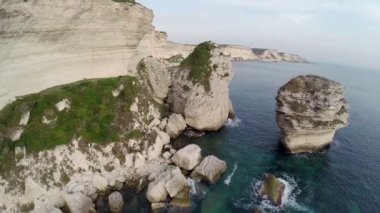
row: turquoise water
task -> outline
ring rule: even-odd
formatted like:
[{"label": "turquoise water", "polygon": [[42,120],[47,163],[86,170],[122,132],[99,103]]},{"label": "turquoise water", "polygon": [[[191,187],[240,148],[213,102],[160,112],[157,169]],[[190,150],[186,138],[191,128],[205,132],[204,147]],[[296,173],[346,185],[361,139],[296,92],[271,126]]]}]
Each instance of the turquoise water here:
[{"label": "turquoise water", "polygon": [[[250,212],[254,207],[259,207],[268,212],[380,212],[380,82],[380,74],[374,71],[327,65],[313,64],[268,63],[258,62],[239,62],[234,64],[235,75],[231,85],[231,96],[238,118],[242,121],[235,123],[235,127],[228,126],[218,132],[210,133],[198,139],[179,138],[176,143],[197,143],[202,147],[204,155],[213,154],[227,161],[228,169],[226,173],[218,184],[207,188],[205,199],[195,201],[193,212],[216,212],[220,213],[235,212]],[[293,77],[309,73],[318,74],[339,82],[346,86],[346,96],[350,106],[350,126],[338,131],[333,144],[328,151],[320,154],[306,155],[287,155],[279,144],[279,131],[275,121],[275,98],[278,88]],[[276,208],[266,201],[261,200],[257,195],[257,185],[266,173],[274,173],[280,177],[288,183],[288,194],[283,208]],[[235,173],[231,176],[235,166]]]},{"label": "turquoise water", "polygon": [[[219,213],[238,212],[251,212],[256,206],[267,212],[342,212],[346,213],[369,212],[380,212],[380,82],[380,72],[328,65],[250,62],[236,62],[234,66],[235,75],[231,85],[231,97],[238,117],[241,121],[228,126],[217,132],[209,133],[201,138],[191,139],[184,136],[174,142],[178,147],[190,143],[197,143],[203,148],[203,156],[213,154],[227,161],[228,170],[216,185],[211,186],[203,185],[201,190],[204,194],[200,196],[193,196],[194,205],[190,212]],[[278,88],[293,77],[307,73],[319,74],[346,85],[347,99],[350,105],[350,125],[338,132],[332,145],[329,150],[323,153],[310,155],[287,155],[279,144],[279,131],[275,121],[275,98]],[[266,173],[274,173],[287,183],[287,194],[283,208],[277,208],[257,196],[257,186]],[[142,192],[139,196],[131,196],[127,200],[126,212],[150,212],[149,207]],[[168,212],[183,212],[175,209]]]}]

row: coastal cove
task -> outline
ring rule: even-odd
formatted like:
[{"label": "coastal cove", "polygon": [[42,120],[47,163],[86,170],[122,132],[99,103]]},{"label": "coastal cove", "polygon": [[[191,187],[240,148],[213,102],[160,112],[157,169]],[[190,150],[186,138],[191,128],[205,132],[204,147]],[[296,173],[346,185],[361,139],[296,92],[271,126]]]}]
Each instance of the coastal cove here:
[{"label": "coastal cove", "polygon": [[[267,212],[372,212],[380,206],[379,156],[380,144],[377,143],[380,138],[376,123],[380,118],[380,112],[377,108],[376,103],[380,103],[380,91],[375,80],[380,78],[380,74],[374,71],[329,65],[317,64],[299,64],[255,62],[234,62],[233,68],[235,75],[231,83],[231,96],[238,119],[218,132],[208,133],[200,138],[190,138],[182,136],[174,141],[175,145],[180,147],[190,143],[196,143],[203,149],[203,156],[212,154],[226,161],[228,166],[227,171],[218,183],[213,186],[200,186],[197,190],[203,190],[205,194],[201,196],[197,195],[193,196],[193,208],[187,212],[251,212],[256,206]],[[350,125],[346,128],[338,131],[329,150],[319,154],[307,154],[293,155],[287,154],[280,144],[279,130],[275,120],[275,97],[280,86],[291,78],[301,74],[317,74],[342,83],[346,88],[346,98],[350,105]],[[283,208],[276,208],[266,201],[261,200],[258,195],[258,186],[266,173],[273,173],[285,181],[287,189]],[[150,212],[148,204],[144,202],[144,195],[134,197],[130,195],[125,199],[126,203],[125,209],[129,212]]]},{"label": "coastal cove", "polygon": [[[63,213],[121,212],[156,213],[222,213],[333,212],[364,213],[377,211],[380,206],[380,134],[379,130],[380,112],[380,70],[374,70],[315,63],[299,55],[274,48],[277,44],[273,38],[269,44],[262,44],[255,38],[251,38],[255,46],[243,46],[224,42],[239,43],[238,39],[214,42],[211,33],[200,43],[181,44],[170,41],[168,35],[153,25],[154,11],[133,0],[114,0],[18,1],[0,0],[0,129],[0,212]],[[327,57],[334,57],[333,51],[324,51]],[[244,35],[245,30],[232,33]],[[257,48],[263,45],[270,48]],[[185,22],[180,25],[189,27]]]},{"label": "coastal cove", "polygon": [[[257,205],[270,212],[274,211],[295,212],[371,212],[380,205],[380,181],[378,177],[380,157],[377,153],[380,149],[379,141],[380,137],[376,121],[380,120],[380,112],[377,105],[380,101],[380,91],[376,81],[380,78],[380,74],[374,71],[329,65],[249,62],[235,62],[234,67],[235,75],[231,85],[231,96],[237,116],[241,120],[236,127],[228,126],[219,132],[208,135],[196,142],[209,154],[213,154],[227,161],[228,171],[218,185],[211,189],[204,202],[196,207],[204,212],[245,212]],[[346,89],[346,97],[350,105],[350,125],[346,128],[338,131],[330,149],[323,153],[310,155],[288,155],[279,144],[279,131],[275,121],[275,98],[278,88],[289,79],[300,74],[317,74],[342,83]],[[262,180],[264,173],[274,173],[289,183],[293,189],[283,209],[276,209],[271,206],[261,202],[256,193],[258,181]],[[233,170],[235,163],[238,167],[228,187],[224,181]]]}]

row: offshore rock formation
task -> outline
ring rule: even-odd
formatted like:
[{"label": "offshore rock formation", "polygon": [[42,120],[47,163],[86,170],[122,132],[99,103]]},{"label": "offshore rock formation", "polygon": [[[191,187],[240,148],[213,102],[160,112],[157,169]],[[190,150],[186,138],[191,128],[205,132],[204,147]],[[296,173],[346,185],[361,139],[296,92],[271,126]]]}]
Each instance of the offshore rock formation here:
[{"label": "offshore rock formation", "polygon": [[271,174],[267,175],[260,188],[260,196],[268,198],[271,202],[272,201],[275,205],[280,206],[282,205],[282,197],[285,190],[285,184],[280,181],[277,177]]},{"label": "offshore rock formation", "polygon": [[192,54],[189,55],[173,73],[172,80],[172,86],[168,98],[168,102],[170,105],[170,110],[175,113],[182,114],[184,117],[188,126],[198,130],[215,131],[221,128],[226,122],[231,110],[229,94],[229,84],[232,78],[232,67],[230,57],[224,55],[221,48],[210,42],[205,42],[196,47]]},{"label": "offshore rock formation", "polygon": [[276,111],[277,123],[281,130],[281,141],[291,153],[314,152],[322,150],[327,146],[332,143],[335,131],[348,125],[348,105],[344,97],[344,87],[338,83],[319,76],[310,75],[299,76],[291,80],[279,89],[277,97],[277,109]]}]

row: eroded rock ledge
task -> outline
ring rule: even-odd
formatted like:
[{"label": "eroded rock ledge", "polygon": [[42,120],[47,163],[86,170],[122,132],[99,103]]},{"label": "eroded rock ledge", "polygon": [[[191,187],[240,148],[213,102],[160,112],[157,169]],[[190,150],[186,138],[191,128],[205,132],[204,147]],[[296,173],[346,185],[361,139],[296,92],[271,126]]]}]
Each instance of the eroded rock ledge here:
[{"label": "eroded rock ledge", "polygon": [[319,76],[310,75],[299,76],[291,80],[279,89],[277,97],[277,108],[276,113],[277,123],[281,130],[281,141],[289,151],[293,153],[312,152],[320,151],[332,143],[336,130],[347,126],[349,117],[348,110],[348,104],[344,97],[344,87],[338,83]]}]

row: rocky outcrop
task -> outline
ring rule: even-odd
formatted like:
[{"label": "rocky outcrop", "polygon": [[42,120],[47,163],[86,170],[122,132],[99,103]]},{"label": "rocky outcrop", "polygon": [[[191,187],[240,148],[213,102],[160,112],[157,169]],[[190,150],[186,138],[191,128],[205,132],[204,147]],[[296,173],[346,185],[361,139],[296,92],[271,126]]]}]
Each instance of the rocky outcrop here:
[{"label": "rocky outcrop", "polygon": [[196,167],[195,168],[191,174],[191,177],[195,179],[201,179],[206,181],[212,184],[214,184],[218,181],[221,176],[225,171],[227,167],[225,161],[223,161],[212,155],[204,158],[200,164]]},{"label": "rocky outcrop", "polygon": [[187,125],[195,129],[200,130],[214,131],[223,127],[227,120],[230,111],[229,84],[232,78],[232,67],[230,57],[224,55],[221,49],[211,42],[206,42],[199,45],[189,57],[185,59],[174,73],[172,77],[172,86],[169,94],[168,101],[170,105],[170,110],[175,113],[182,114],[186,121]]},{"label": "rocky outcrop", "polygon": [[124,204],[123,198],[121,193],[119,192],[112,192],[108,197],[108,201],[110,208],[113,213],[117,213],[121,212],[122,208]]},{"label": "rocky outcrop", "polygon": [[201,159],[201,149],[198,145],[194,144],[191,144],[177,151],[173,157],[172,156],[172,161],[178,166],[182,168],[187,170],[191,170],[196,166],[198,165]]},{"label": "rocky outcrop", "polygon": [[168,94],[169,88],[171,84],[171,77],[169,72],[167,66],[163,60],[156,59],[152,57],[148,57],[140,61],[137,69],[139,78],[144,82],[146,86],[153,94],[153,96],[158,103],[163,103]]},{"label": "rocky outcrop", "polygon": [[306,76],[299,76],[291,80],[279,89],[277,97],[277,108],[276,113],[277,123],[281,130],[281,141],[290,152],[295,153],[320,151],[332,143],[335,131],[348,125],[348,105],[344,97],[344,87],[338,83],[319,76],[311,75]]},{"label": "rocky outcrop", "polygon": [[271,175],[267,175],[260,188],[260,196],[267,198],[275,204],[275,205],[280,206],[282,205],[282,199],[285,188],[285,184],[284,184],[277,178],[273,175],[269,174]]},{"label": "rocky outcrop", "polygon": [[176,138],[177,137],[185,130],[186,126],[186,122],[181,114],[177,114],[173,113],[174,114],[171,114],[168,120],[168,122],[166,126],[166,131],[168,135],[172,138]]},{"label": "rocky outcrop", "polygon": [[181,170],[177,167],[171,166],[173,167],[169,167],[163,172],[156,177],[154,179],[149,185],[147,191],[146,196],[148,200],[152,203],[158,203],[164,201],[168,198],[168,196],[172,197],[176,196],[179,192],[183,190],[186,185],[187,187],[187,183],[186,179],[181,172]]}]

